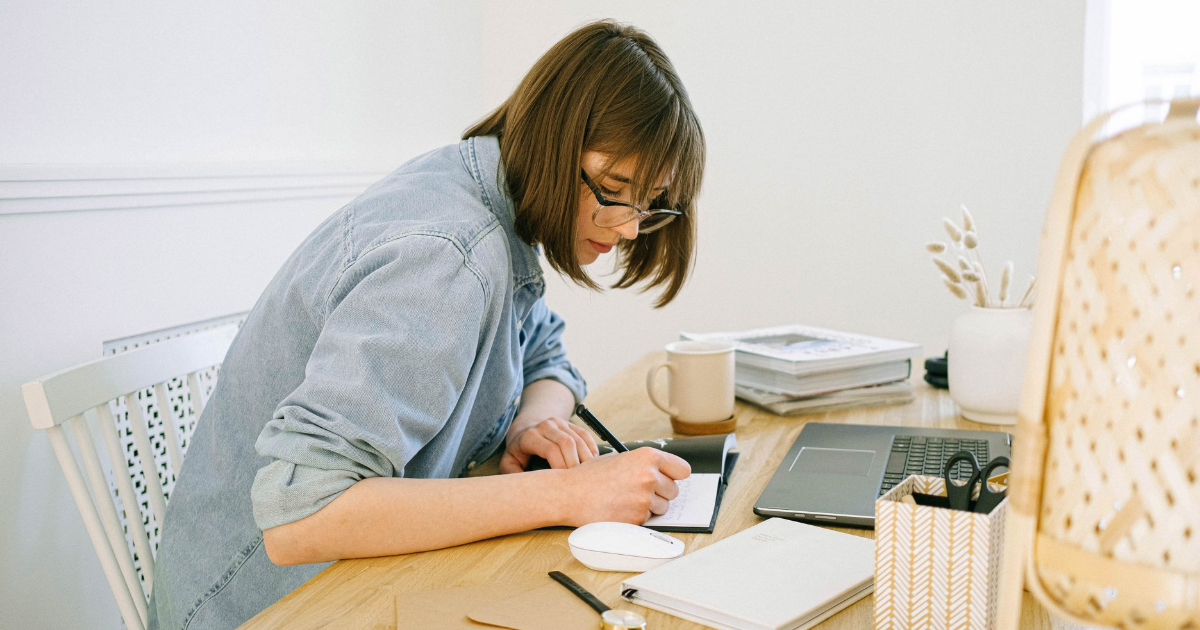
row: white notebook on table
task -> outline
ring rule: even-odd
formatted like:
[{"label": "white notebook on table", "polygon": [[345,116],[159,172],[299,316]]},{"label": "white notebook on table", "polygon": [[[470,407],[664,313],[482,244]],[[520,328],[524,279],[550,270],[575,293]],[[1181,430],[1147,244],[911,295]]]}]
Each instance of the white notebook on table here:
[{"label": "white notebook on table", "polygon": [[874,540],[774,517],[736,534],[623,582],[621,587],[622,595],[632,602],[721,630],[803,630],[825,619],[873,591]]}]

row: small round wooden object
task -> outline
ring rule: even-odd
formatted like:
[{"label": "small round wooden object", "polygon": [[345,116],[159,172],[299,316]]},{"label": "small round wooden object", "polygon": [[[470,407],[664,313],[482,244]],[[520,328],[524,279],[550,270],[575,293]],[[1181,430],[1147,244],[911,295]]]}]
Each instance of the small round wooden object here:
[{"label": "small round wooden object", "polygon": [[684,421],[672,416],[670,419],[674,432],[685,435],[708,435],[734,432],[736,430],[737,418],[736,414],[727,419],[719,421],[713,422],[696,423]]}]

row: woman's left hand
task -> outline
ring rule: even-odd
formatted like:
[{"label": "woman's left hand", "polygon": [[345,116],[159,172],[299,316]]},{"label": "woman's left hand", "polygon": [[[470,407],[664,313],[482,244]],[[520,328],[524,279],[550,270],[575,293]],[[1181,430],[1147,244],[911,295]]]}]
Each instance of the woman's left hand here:
[{"label": "woman's left hand", "polygon": [[544,458],[555,469],[572,468],[598,455],[597,443],[589,431],[558,417],[551,417],[539,422],[533,422],[507,435],[505,452],[501,459],[499,469],[502,474],[523,472],[528,464],[531,456],[538,456]]}]

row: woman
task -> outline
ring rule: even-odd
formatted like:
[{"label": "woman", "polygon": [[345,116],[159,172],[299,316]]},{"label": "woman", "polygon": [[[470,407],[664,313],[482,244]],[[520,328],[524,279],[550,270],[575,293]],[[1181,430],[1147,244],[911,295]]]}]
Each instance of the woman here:
[{"label": "woman", "polygon": [[[233,628],[294,589],[336,559],[397,554],[440,548],[540,527],[606,521],[640,522],[663,511],[690,470],[683,460],[649,448],[600,458],[592,435],[567,420],[586,393],[583,380],[567,359],[560,339],[564,324],[543,302],[544,282],[534,246],[540,245],[551,267],[582,285],[598,288],[582,268],[614,248],[623,271],[615,287],[662,287],[659,307],[675,298],[689,269],[695,233],[695,200],[703,171],[704,145],[700,127],[672,65],[653,41],[639,30],[607,21],[583,26],[545,53],[502,107],[466,133],[462,142],[413,159],[325,221],[293,254],[256,303],[223,363],[220,380],[190,442],[186,465],[172,493],[154,574],[151,627]],[[460,478],[502,447],[502,475]],[[534,455],[547,460],[552,469],[523,472]]]}]

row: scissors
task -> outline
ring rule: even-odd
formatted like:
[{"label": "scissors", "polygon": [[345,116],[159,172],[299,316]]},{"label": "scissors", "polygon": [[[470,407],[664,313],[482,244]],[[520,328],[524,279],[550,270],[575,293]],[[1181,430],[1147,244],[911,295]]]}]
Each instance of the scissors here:
[{"label": "scissors", "polygon": [[[1008,457],[1000,456],[991,460],[981,469],[977,459],[972,452],[961,449],[947,460],[943,473],[947,495],[951,509],[980,513],[988,513],[1005,498],[1005,489],[994,493],[989,487],[987,481],[992,475],[992,471],[997,468],[1010,468],[1010,461]],[[958,462],[966,462],[971,468],[966,484],[959,485],[951,480],[951,471]],[[972,500],[976,484],[981,484],[978,499]]]}]

